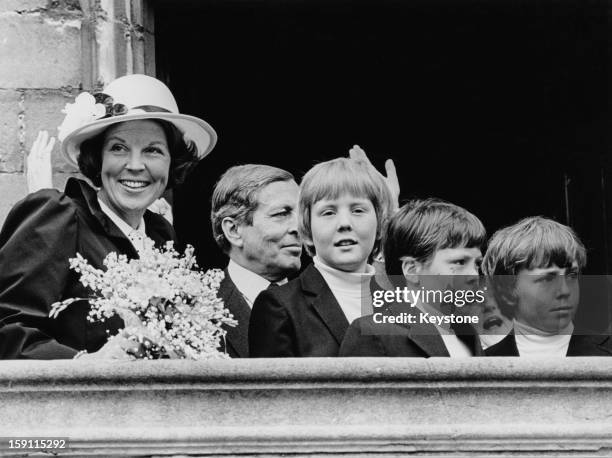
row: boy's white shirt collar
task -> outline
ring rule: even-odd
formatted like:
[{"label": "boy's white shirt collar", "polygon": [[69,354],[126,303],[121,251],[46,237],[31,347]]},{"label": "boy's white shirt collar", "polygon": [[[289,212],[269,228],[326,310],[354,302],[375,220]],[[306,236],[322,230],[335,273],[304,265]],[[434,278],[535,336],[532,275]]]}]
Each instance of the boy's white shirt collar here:
[{"label": "boy's white shirt collar", "polygon": [[[228,274],[238,290],[242,295],[249,306],[252,307],[259,293],[268,288],[271,282],[259,275],[242,266],[230,259],[227,268]],[[276,282],[279,286],[288,282],[287,278]]]},{"label": "boy's white shirt collar", "polygon": [[[456,335],[450,327],[450,323],[442,323],[441,325],[435,324],[434,325],[440,336],[451,358],[464,358],[473,356],[472,350],[460,339]],[[427,313],[433,316],[445,316],[442,312],[430,304],[419,301],[414,306],[423,312]]]},{"label": "boy's white shirt collar", "polygon": [[570,340],[574,329],[574,325],[571,321],[566,328],[556,333],[546,333],[514,319],[513,324],[516,346],[521,357],[566,357]]},{"label": "boy's white shirt collar", "polygon": [[[313,256],[313,263],[315,267],[323,277],[343,312],[349,323],[362,316],[367,315],[373,312],[371,305],[371,296],[369,287],[371,279],[375,274],[375,268],[366,263],[366,272],[362,273],[357,273],[345,272],[325,264],[318,256]],[[368,298],[361,297],[364,290]]]},{"label": "boy's white shirt collar", "polygon": [[[138,228],[134,229],[118,215],[98,197],[97,199],[101,209],[130,241],[139,253],[144,247],[144,237],[146,237],[144,218],[141,218]],[[140,239],[134,237],[134,233],[138,233]]]},{"label": "boy's white shirt collar", "polygon": [[327,274],[332,275],[346,287],[351,284],[360,284],[365,282],[369,282],[376,272],[375,269],[372,265],[366,264],[366,271],[362,273],[360,272],[345,272],[325,264],[318,256],[313,256],[313,263],[318,270]]}]

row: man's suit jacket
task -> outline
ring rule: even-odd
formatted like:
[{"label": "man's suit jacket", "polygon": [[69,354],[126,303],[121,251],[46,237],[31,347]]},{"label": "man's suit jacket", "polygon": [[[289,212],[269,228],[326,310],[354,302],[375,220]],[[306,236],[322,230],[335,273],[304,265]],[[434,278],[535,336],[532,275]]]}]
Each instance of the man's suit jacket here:
[{"label": "man's suit jacket", "polygon": [[225,307],[233,314],[234,319],[238,321],[237,327],[224,327],[227,331],[224,347],[231,358],[249,358],[248,337],[248,331],[251,309],[241,293],[232,280],[226,268],[225,270],[225,276],[219,287],[218,295],[224,302]]},{"label": "man's suit jacket", "polygon": [[[360,317],[352,323],[346,333],[339,352],[339,356],[360,357],[450,357],[449,353],[439,333],[434,325],[429,323],[399,324],[382,323],[378,324],[373,321],[373,315]],[[474,356],[483,356],[480,341],[474,329],[468,325],[457,325],[452,327],[458,338],[466,344]]]},{"label": "man's suit jacket", "polygon": [[[612,356],[612,340],[610,336],[594,335],[583,335],[573,334],[570,339],[566,357],[583,356]],[[514,330],[499,342],[485,350],[486,356],[512,356],[516,357],[520,356],[516,343],[514,332]]]},{"label": "man's suit jacket", "polygon": [[253,306],[249,328],[249,345],[251,357],[314,357],[337,356],[340,345],[349,324],[341,308],[324,279],[314,266],[310,265],[295,279],[280,287],[263,291],[257,298]]}]

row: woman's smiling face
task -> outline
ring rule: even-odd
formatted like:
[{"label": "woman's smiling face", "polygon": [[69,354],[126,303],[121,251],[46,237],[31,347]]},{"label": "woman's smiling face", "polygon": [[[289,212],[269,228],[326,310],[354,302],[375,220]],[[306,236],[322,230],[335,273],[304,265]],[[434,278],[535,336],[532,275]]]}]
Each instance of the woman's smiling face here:
[{"label": "woman's smiling face", "polygon": [[102,147],[101,188],[99,198],[132,227],[137,227],[147,207],[162,195],[167,186],[171,159],[167,138],[161,124],[151,120],[136,120],[116,124],[106,130]]}]

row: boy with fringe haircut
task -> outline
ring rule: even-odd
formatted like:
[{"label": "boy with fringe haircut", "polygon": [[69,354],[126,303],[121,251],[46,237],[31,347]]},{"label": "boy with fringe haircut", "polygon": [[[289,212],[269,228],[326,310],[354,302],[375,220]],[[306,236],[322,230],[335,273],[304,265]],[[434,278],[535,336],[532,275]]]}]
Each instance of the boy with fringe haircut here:
[{"label": "boy with fringe haircut", "polygon": [[513,225],[497,231],[491,239],[483,263],[483,271],[489,278],[489,282],[502,313],[513,320],[513,330],[501,341],[486,350],[486,356],[562,357],[569,356],[609,356],[612,352],[612,345],[608,336],[575,334],[573,320],[578,306],[580,294],[579,274],[586,264],[586,249],[572,229],[551,219],[537,216],[526,218]]},{"label": "boy with fringe haircut", "polygon": [[304,177],[300,186],[298,209],[298,231],[309,255],[313,256],[313,263],[302,272],[299,277],[280,287],[263,291],[255,301],[250,319],[249,338],[251,357],[283,357],[336,356],[349,323],[362,315],[363,296],[369,296],[370,285],[375,269],[367,263],[377,252],[389,211],[393,205],[392,198],[382,177],[365,162],[346,158],[337,158],[314,166]]}]

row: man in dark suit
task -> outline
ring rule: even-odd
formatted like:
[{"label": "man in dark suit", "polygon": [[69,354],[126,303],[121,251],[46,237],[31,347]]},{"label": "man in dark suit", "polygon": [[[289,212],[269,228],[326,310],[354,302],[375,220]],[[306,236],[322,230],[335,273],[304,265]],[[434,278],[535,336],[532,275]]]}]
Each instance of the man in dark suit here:
[{"label": "man in dark suit", "polygon": [[264,165],[248,164],[229,168],[220,179],[213,191],[211,217],[214,239],[230,259],[218,293],[238,323],[237,327],[227,327],[225,347],[230,357],[249,357],[248,336],[249,320],[252,306],[259,293],[273,285],[286,283],[288,275],[297,272],[300,268],[301,243],[298,236],[296,211],[298,194],[298,187],[292,174],[284,170]]}]

